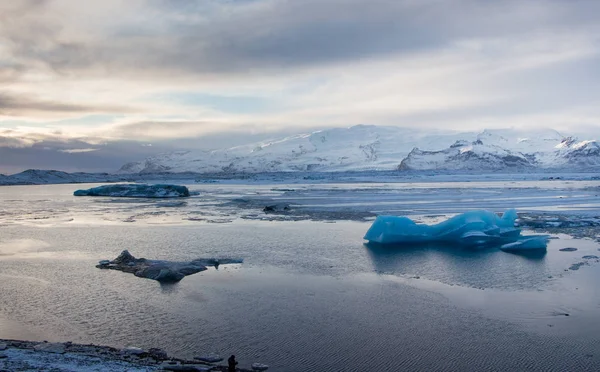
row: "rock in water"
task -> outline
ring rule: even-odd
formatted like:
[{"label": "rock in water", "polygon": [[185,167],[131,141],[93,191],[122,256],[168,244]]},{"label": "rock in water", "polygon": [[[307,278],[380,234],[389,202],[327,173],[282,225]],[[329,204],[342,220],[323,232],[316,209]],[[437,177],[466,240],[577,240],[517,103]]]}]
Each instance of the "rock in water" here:
[{"label": "rock in water", "polygon": [[105,185],[88,189],[77,190],[74,192],[74,196],[98,196],[121,197],[163,198],[184,197],[189,197],[190,193],[187,187],[178,185],[160,184],[151,185],[143,184],[115,184],[113,185]]},{"label": "rock in water", "polygon": [[577,248],[567,247],[569,248],[565,248],[559,249],[559,251],[568,252],[569,252],[577,251]]},{"label": "rock in water", "polygon": [[109,269],[132,273],[138,277],[146,278],[156,280],[163,283],[169,283],[178,282],[186,276],[207,270],[207,266],[212,266],[216,267],[220,264],[237,263],[243,263],[242,259],[230,259],[226,258],[218,259],[198,259],[188,262],[178,262],[159,260],[150,260],[143,258],[136,258],[130,254],[128,250],[124,250],[118,257],[111,261],[103,260],[95,267],[102,269]]}]

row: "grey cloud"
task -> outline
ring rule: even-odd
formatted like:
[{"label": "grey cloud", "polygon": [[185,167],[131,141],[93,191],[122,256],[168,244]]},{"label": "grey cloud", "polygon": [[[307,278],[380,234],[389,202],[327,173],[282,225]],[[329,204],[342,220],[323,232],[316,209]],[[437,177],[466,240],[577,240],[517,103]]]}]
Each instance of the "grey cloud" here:
[{"label": "grey cloud", "polygon": [[8,116],[22,116],[34,113],[38,113],[42,112],[49,113],[120,113],[133,111],[133,108],[124,107],[115,105],[91,105],[72,103],[61,102],[39,99],[34,96],[27,96],[0,92],[0,114]]},{"label": "grey cloud", "polygon": [[[151,1],[140,7],[123,3],[123,23],[111,31],[101,30],[106,34],[87,38],[51,17],[33,16],[53,8],[51,2],[31,2],[12,11],[23,13],[23,8],[29,9],[18,22],[13,21],[3,25],[1,35],[10,41],[15,53],[31,67],[42,62],[59,73],[67,74],[92,73],[137,76],[172,77],[177,72],[185,74],[227,74],[295,68],[373,58],[387,54],[409,53],[439,47],[461,38],[518,36],[532,32],[557,32],[564,28],[596,27],[594,15],[600,13],[600,3],[592,1],[510,1],[374,0],[311,0],[299,1],[265,0],[261,1],[189,1],[177,2]],[[137,13],[146,14],[145,21],[131,20]]]}]

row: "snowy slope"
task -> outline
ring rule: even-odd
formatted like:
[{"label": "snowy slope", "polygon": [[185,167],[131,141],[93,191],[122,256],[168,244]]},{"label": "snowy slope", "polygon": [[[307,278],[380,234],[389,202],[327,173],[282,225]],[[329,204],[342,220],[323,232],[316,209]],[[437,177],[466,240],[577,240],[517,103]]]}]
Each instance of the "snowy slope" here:
[{"label": "snowy slope", "polygon": [[180,151],[151,157],[142,162],[128,163],[120,169],[119,173],[156,172],[256,172],[289,171],[334,171],[357,170],[394,170],[400,162],[417,144],[423,148],[433,150],[445,147],[460,138],[475,139],[476,133],[443,132],[434,134],[421,130],[406,128],[360,125],[348,128],[336,128],[288,137],[268,142],[257,143],[226,149],[207,152]]},{"label": "snowy slope", "polygon": [[154,156],[140,162],[128,163],[119,170],[120,174],[171,172],[225,173],[230,172],[327,171],[376,170],[494,170],[505,169],[510,170],[568,168],[587,169],[591,167],[600,167],[600,147],[595,140],[581,140],[571,137],[566,137],[554,130],[523,131],[514,129],[486,130],[479,132],[442,132],[433,134],[429,131],[411,128],[388,127],[368,125],[359,125],[348,128],[336,128],[297,135],[280,139],[213,151],[180,151]]}]

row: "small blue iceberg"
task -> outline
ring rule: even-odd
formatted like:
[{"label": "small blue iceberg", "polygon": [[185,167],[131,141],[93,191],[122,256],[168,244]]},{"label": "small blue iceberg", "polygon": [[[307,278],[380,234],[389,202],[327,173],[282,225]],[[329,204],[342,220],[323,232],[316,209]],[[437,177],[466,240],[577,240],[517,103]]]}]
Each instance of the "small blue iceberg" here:
[{"label": "small blue iceberg", "polygon": [[178,185],[160,184],[149,185],[147,184],[115,184],[111,185],[105,185],[83,190],[77,190],[74,192],[74,196],[98,196],[121,197],[161,198],[189,197],[190,193],[187,187]]},{"label": "small blue iceberg", "polygon": [[401,245],[409,245],[433,243],[455,244],[461,246],[472,247],[498,246],[504,251],[546,250],[549,236],[543,235],[523,236],[520,229],[514,227],[517,216],[516,210],[510,209],[505,212],[501,218],[493,212],[482,210],[470,211],[453,217],[440,223],[432,225],[418,224],[408,217],[388,216],[378,216],[363,238],[371,243]]}]

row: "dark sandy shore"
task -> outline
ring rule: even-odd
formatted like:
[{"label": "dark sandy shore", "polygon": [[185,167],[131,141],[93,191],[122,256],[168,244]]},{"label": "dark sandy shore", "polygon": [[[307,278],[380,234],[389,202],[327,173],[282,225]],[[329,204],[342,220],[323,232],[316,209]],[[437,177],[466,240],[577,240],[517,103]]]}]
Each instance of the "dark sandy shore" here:
[{"label": "dark sandy shore", "polygon": [[[126,371],[135,372],[158,371],[227,371],[226,362],[211,363],[199,360],[187,360],[170,357],[163,351],[159,349],[144,350],[137,348],[132,348],[119,349],[107,346],[102,346],[90,344],[56,343],[16,340],[0,339],[0,371],[50,371],[54,372],[65,371]],[[253,370],[239,368],[239,372],[249,372]]]}]

